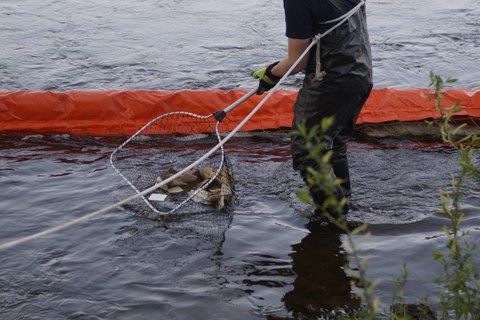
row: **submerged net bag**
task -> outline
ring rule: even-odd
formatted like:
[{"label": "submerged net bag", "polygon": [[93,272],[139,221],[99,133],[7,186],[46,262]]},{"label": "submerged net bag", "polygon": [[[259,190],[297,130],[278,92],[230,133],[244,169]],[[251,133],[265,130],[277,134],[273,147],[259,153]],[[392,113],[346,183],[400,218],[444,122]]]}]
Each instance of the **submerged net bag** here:
[{"label": "submerged net bag", "polygon": [[[110,164],[137,194],[157,184],[163,184],[157,189],[139,197],[139,201],[135,203],[142,215],[155,219],[176,213],[203,213],[218,210],[225,210],[233,200],[235,191],[234,184],[233,170],[225,155],[223,145],[193,168],[180,175],[177,173],[204,156],[217,144],[221,141],[220,130],[221,118],[217,119],[214,114],[206,116],[185,112],[171,112],[153,119],[116,149],[110,156]],[[164,181],[176,175],[176,178],[167,183]]]}]

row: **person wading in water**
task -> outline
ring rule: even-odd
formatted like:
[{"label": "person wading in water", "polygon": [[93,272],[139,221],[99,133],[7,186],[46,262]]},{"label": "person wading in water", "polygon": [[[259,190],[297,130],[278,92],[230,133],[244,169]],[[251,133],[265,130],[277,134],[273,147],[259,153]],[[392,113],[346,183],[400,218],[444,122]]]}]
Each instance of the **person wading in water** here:
[{"label": "person wading in water", "polygon": [[[342,24],[323,37],[298,64],[290,74],[305,71],[305,77],[293,107],[294,113],[292,132],[296,132],[299,125],[305,126],[308,131],[321,124],[322,119],[333,116],[334,121],[325,134],[328,138],[327,149],[334,151],[330,161],[333,173],[342,182],[335,192],[339,200],[351,197],[351,187],[347,151],[347,141],[353,130],[360,111],[372,90],[372,64],[370,43],[367,29],[365,4],[359,6],[361,0],[284,0],[284,6],[286,25],[286,35],[288,39],[288,53],[286,57],[254,72],[253,77],[259,80],[258,94],[262,94],[275,86],[311,43],[316,35],[323,33],[338,24],[339,18],[358,6],[357,11]],[[308,186],[310,193],[317,208],[315,216],[323,214],[322,206],[327,195],[321,190],[307,183],[309,167],[318,170],[316,161],[308,157],[309,152],[304,147],[305,141],[304,137],[293,134],[291,148],[294,169],[298,171]],[[338,218],[338,212],[329,212],[334,218]],[[344,207],[343,214],[348,213],[348,205]]]}]

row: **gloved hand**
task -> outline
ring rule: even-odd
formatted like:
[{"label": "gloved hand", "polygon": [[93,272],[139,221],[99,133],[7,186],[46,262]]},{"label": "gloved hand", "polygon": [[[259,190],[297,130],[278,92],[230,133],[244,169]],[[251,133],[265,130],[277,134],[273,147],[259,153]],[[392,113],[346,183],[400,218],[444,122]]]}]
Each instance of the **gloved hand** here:
[{"label": "gloved hand", "polygon": [[257,90],[257,94],[262,94],[267,91],[274,87],[281,78],[276,76],[272,74],[271,69],[280,62],[278,61],[274,63],[273,63],[266,67],[264,67],[258,70],[253,73],[253,77],[256,79],[259,79],[259,85]]}]

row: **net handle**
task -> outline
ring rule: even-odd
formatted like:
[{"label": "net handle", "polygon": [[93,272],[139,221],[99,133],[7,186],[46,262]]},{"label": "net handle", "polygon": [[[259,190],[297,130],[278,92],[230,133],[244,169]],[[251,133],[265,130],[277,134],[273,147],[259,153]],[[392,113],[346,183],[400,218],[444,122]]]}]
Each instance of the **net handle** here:
[{"label": "net handle", "polygon": [[227,113],[232,110],[240,104],[247,100],[257,92],[258,88],[254,88],[256,89],[253,89],[249,92],[233,103],[229,106],[224,109],[223,111],[226,113]]},{"label": "net handle", "polygon": [[213,113],[213,116],[218,122],[219,123],[225,118],[226,114],[237,106],[245,101],[253,95],[258,92],[259,88],[258,86],[256,89],[253,89],[249,92],[233,103],[224,109]]}]

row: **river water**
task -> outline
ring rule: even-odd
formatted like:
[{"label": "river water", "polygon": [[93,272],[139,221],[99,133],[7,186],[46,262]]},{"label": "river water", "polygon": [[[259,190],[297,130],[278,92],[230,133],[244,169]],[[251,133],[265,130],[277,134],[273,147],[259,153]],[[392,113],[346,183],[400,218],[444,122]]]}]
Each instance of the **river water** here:
[{"label": "river water", "polygon": [[[237,200],[229,216],[207,215],[165,224],[140,217],[131,205],[115,209],[95,219],[0,253],[0,319],[283,319],[332,317],[333,309],[358,306],[344,271],[344,236],[308,224],[300,215],[305,206],[296,199],[295,191],[303,185],[291,168],[287,132],[239,134],[228,143],[227,153],[236,173]],[[281,58],[285,51],[284,25],[281,1],[220,0],[64,1],[4,0],[0,2],[0,90],[149,89],[215,89],[250,88],[255,85],[249,76],[254,69]],[[375,139],[356,134],[349,149],[354,189],[352,219],[369,223],[373,235],[359,246],[360,257],[371,257],[367,278],[381,280],[375,291],[382,299],[382,307],[388,308],[394,279],[401,275],[402,264],[407,261],[410,275],[406,288],[406,301],[419,303],[425,293],[434,299],[439,289],[433,282],[442,269],[430,253],[445,250],[446,238],[439,229],[447,220],[438,214],[439,188],[449,189],[450,175],[459,172],[455,152],[436,142],[407,137]],[[47,229],[109,205],[129,195],[130,190],[109,166],[108,157],[125,137],[2,136],[0,142],[0,243]],[[480,34],[479,1],[432,1],[426,6],[414,1],[390,2],[369,0],[368,9],[376,87],[427,87],[429,70],[459,79],[459,87],[479,88]],[[464,229],[470,231],[469,241],[479,242],[479,188],[474,188],[461,204],[465,212]],[[301,75],[289,79],[286,88],[298,88]]]},{"label": "river water", "polygon": [[[257,68],[282,58],[286,49],[285,29],[282,2],[270,0],[260,2],[252,0],[206,0],[202,1],[188,0],[167,1],[163,0],[122,1],[106,0],[62,1],[2,0],[0,4],[0,19],[0,89],[8,90],[29,89],[35,90],[110,89],[157,89],[176,90],[180,89],[247,88],[254,86],[250,74]],[[374,81],[376,87],[426,87],[429,83],[428,73],[432,70],[446,77],[451,76],[459,79],[458,86],[476,88],[480,87],[480,8],[478,0],[432,0],[426,5],[415,0],[396,2],[368,0],[369,25],[374,61]],[[292,79],[286,86],[296,88],[300,79]]]}]

